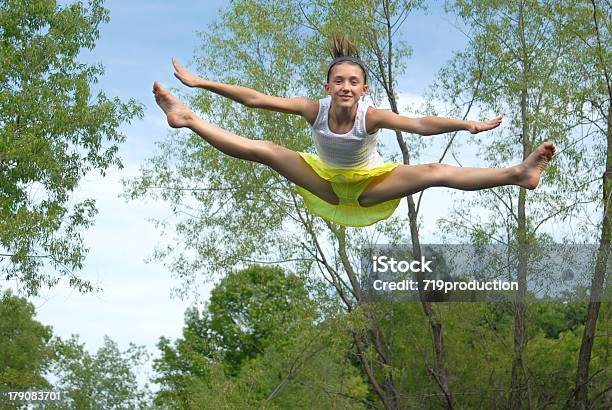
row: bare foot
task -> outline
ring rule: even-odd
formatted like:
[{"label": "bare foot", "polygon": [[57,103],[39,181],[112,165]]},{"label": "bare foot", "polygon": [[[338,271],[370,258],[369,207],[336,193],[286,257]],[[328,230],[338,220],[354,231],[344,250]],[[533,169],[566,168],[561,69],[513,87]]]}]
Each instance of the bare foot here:
[{"label": "bare foot", "polygon": [[154,82],[153,91],[157,103],[167,115],[167,120],[169,125],[174,128],[179,128],[188,126],[191,121],[195,118],[195,114],[186,106],[166,89],[161,86],[158,82]]},{"label": "bare foot", "polygon": [[519,180],[518,185],[529,189],[535,189],[538,185],[540,180],[540,176],[554,155],[555,151],[555,145],[551,142],[544,142],[534,150],[522,164],[518,165],[519,171]]}]

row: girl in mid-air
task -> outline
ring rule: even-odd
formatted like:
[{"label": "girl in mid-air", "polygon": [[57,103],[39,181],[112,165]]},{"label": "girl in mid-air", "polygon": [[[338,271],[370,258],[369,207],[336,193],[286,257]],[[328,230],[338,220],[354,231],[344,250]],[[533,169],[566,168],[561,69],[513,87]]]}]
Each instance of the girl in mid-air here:
[{"label": "girl in mid-air", "polygon": [[320,100],[269,96],[248,88],[205,80],[192,74],[174,60],[175,76],[186,86],[204,88],[252,108],[260,108],[302,116],[311,127],[314,146],[318,155],[294,151],[264,140],[255,140],[239,136],[205,122],[168,91],[155,82],[153,89],[157,103],[167,115],[168,124],[174,128],[187,127],[227,155],[267,165],[297,185],[297,190],[302,196],[308,209],[313,213],[335,223],[347,226],[366,226],[389,217],[397,207],[401,198],[435,186],[448,187],[463,190],[476,190],[514,184],[533,190],[538,185],[541,173],[554,155],[555,149],[551,142],[544,142],[520,164],[506,168],[479,168],[459,167],[438,163],[411,165],[384,162],[377,151],[378,134],[384,128],[431,136],[465,129],[473,134],[498,127],[501,123],[501,117],[484,122],[433,117],[411,118],[369,106],[360,99],[368,91],[367,70],[350,41],[346,38],[333,40],[333,59],[329,65],[324,89],[328,96]]}]

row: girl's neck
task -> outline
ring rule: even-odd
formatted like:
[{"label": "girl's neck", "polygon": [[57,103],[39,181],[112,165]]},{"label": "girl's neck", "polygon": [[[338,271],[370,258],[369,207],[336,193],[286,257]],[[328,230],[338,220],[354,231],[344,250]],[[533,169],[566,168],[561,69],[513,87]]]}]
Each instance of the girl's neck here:
[{"label": "girl's neck", "polygon": [[357,110],[357,105],[350,107],[342,107],[338,108],[332,104],[330,107],[328,114],[328,126],[332,132],[339,134],[343,134],[349,132],[353,128],[356,116]]},{"label": "girl's neck", "polygon": [[328,114],[330,118],[334,119],[334,122],[341,123],[353,123],[355,119],[357,111],[357,104],[351,107],[338,107],[333,104],[331,104]]}]

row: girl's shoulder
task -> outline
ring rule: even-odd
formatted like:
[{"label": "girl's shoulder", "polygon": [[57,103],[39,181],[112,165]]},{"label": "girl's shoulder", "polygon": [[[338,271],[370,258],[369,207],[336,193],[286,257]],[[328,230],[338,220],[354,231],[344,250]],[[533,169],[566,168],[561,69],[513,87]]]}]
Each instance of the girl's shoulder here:
[{"label": "girl's shoulder", "polygon": [[379,109],[371,105],[364,108],[365,114],[365,126],[367,134],[374,134],[380,129],[381,115],[385,110]]},{"label": "girl's shoulder", "polygon": [[313,126],[315,123],[319,114],[321,103],[320,105],[320,100],[315,100],[304,98],[303,109],[302,114],[303,118],[307,121],[310,126]]}]

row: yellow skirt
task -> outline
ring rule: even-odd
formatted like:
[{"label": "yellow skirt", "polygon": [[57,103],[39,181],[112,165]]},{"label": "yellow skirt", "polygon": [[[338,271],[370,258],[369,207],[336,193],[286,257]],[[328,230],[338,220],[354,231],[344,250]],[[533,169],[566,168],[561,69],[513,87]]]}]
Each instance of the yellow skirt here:
[{"label": "yellow skirt", "polygon": [[374,177],[387,174],[396,168],[399,164],[389,162],[371,169],[338,169],[329,167],[316,155],[300,152],[300,156],[308,163],[319,176],[331,182],[331,186],[339,199],[339,205],[334,205],[327,202],[300,186],[296,186],[297,191],[304,199],[305,204],[311,213],[340,225],[359,227],[368,226],[391,216],[400,203],[400,199],[391,200],[368,207],[362,207],[357,200]]}]

